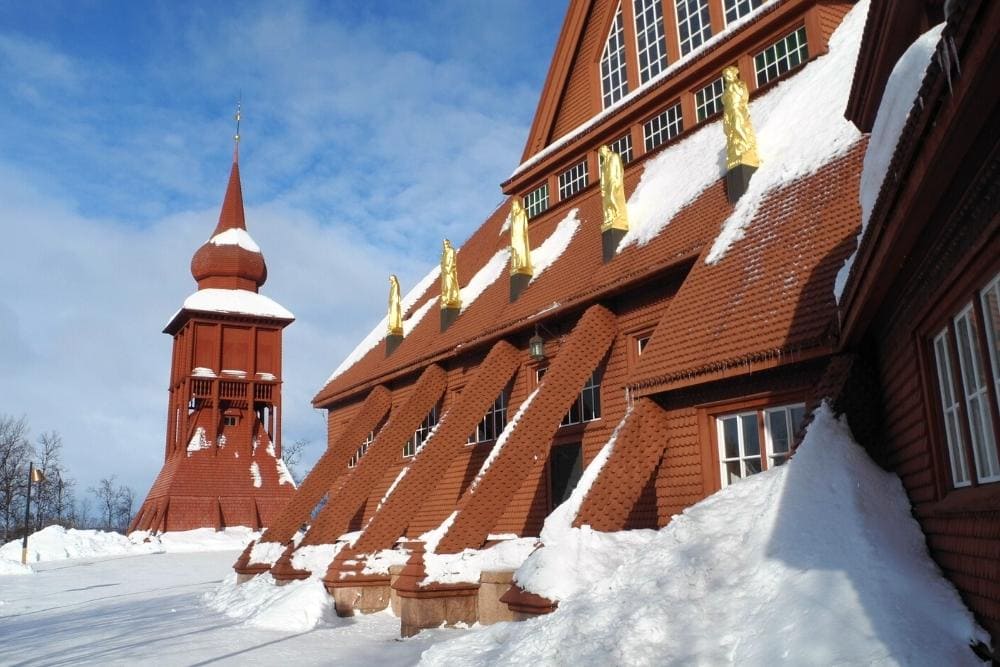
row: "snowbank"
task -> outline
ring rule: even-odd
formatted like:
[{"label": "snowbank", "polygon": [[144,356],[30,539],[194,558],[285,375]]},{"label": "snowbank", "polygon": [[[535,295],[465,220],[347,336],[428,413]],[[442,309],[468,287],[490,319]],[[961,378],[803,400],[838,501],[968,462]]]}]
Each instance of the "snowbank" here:
[{"label": "snowbank", "polygon": [[441,554],[429,553],[425,554],[425,566],[427,575],[421,583],[425,585],[432,583],[478,583],[482,571],[511,570],[518,568],[535,549],[538,543],[537,538],[529,537],[503,541],[487,549],[467,549],[455,554]]},{"label": "snowbank", "polygon": [[232,618],[241,620],[248,626],[290,632],[307,632],[322,622],[335,620],[333,599],[326,591],[321,580],[315,577],[278,586],[270,574],[264,573],[240,585],[236,585],[236,574],[230,574],[215,590],[205,594],[202,599],[211,608]]},{"label": "snowbank", "polygon": [[[232,527],[220,532],[207,528],[154,535],[144,531],[137,531],[127,536],[114,532],[68,529],[58,526],[50,526],[29,536],[28,543],[28,562],[38,562],[84,558],[97,558],[167,552],[171,553],[228,550],[240,550],[260,534],[245,527]],[[0,547],[0,558],[20,562],[22,541],[15,540]]]},{"label": "snowbank", "polygon": [[[869,140],[864,159],[859,196],[862,213],[861,228],[857,236],[859,246],[863,237],[901,134],[915,104],[928,67],[931,62],[945,25],[941,23],[925,33],[912,43],[896,63],[886,84]],[[838,304],[857,253],[856,248],[837,274],[834,291]]]},{"label": "snowbank", "polygon": [[825,406],[820,407],[801,447],[788,464],[730,486],[678,515],[664,530],[601,534],[584,528],[553,565],[564,569],[559,575],[576,579],[568,591],[558,590],[555,571],[541,577],[536,552],[518,572],[518,582],[537,584],[536,592],[563,595],[556,613],[527,622],[492,625],[431,649],[423,657],[427,664],[469,664],[469,655],[482,664],[950,664],[981,664],[969,649],[970,640],[988,638],[928,556],[923,537],[898,478],[878,468],[852,440],[848,427]]},{"label": "snowbank", "polygon": [[0,557],[0,576],[33,574],[33,571],[30,566],[23,565],[18,561],[12,560],[5,557]]}]

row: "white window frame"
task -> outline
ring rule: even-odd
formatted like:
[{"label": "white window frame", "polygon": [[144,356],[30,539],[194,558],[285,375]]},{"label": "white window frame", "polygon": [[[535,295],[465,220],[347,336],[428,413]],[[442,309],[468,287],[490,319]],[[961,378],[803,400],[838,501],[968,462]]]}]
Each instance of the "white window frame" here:
[{"label": "white window frame", "polygon": [[695,92],[695,100],[696,118],[697,122],[701,122],[717,114],[722,112],[722,97],[724,90],[724,83],[722,77],[720,77]]},{"label": "white window frame", "polygon": [[[793,412],[799,410],[804,417],[805,406],[802,402],[735,412],[718,415],[715,419],[717,452],[719,457],[719,470],[721,487],[725,488],[731,484],[728,478],[728,463],[739,462],[740,473],[739,480],[745,479],[749,476],[782,465],[790,457],[796,431],[798,424],[794,423]],[[784,412],[788,442],[788,452],[775,452],[769,415]],[[753,417],[753,425],[756,430],[759,450],[756,455],[746,453],[743,419]],[[725,421],[735,419],[737,426],[737,457],[727,457],[725,438]],[[758,471],[747,474],[747,462],[757,462]],[[760,436],[763,423],[763,440]]]},{"label": "white window frame", "polygon": [[649,342],[651,339],[651,334],[649,334],[644,336],[636,338],[636,351],[637,357],[642,355]]},{"label": "white window frame", "polygon": [[558,176],[560,202],[568,199],[587,187],[589,180],[588,163],[585,157],[583,160],[564,171]]},{"label": "white window frame", "polygon": [[[995,441],[985,373],[979,353],[978,336],[973,315],[973,304],[969,302],[953,319],[956,338],[963,395],[972,443],[977,479],[981,483],[1000,481],[1000,459]],[[963,327],[969,339],[963,340],[961,333]]]},{"label": "white window frame", "polygon": [[546,182],[526,194],[522,199],[523,207],[529,219],[533,218],[547,210],[549,207],[549,184]]},{"label": "white window frame", "polygon": [[603,49],[600,61],[600,72],[603,108],[607,108],[623,98],[628,92],[627,64],[626,59],[624,21],[621,2],[619,2]]},{"label": "white window frame", "polygon": [[632,137],[630,131],[607,145],[612,152],[618,153],[621,159],[624,166],[633,160],[633,154]]},{"label": "white window frame", "polygon": [[[984,316],[984,323],[987,335],[987,341],[998,409],[1000,409],[1000,273],[980,292],[981,303]],[[992,312],[990,300],[992,296],[996,312]]]},{"label": "white window frame", "polygon": [[[599,368],[589,376],[580,392],[577,396],[574,403],[567,412],[560,423],[560,427],[600,420],[602,411],[602,406],[600,394],[601,390],[602,373]],[[583,418],[585,411],[585,393],[591,397],[592,413],[590,417]],[[540,384],[549,367],[541,367],[536,369],[536,385]],[[573,417],[574,407],[577,411],[578,418]]]},{"label": "white window frame", "polygon": [[[483,418],[477,426],[475,431],[469,436],[467,443],[472,444],[495,441],[499,436],[507,424],[508,390],[505,388],[487,410]],[[489,434],[492,428],[493,434]]]},{"label": "white window frame", "polygon": [[[677,34],[679,49],[682,57],[699,47],[712,36],[712,32],[708,0],[674,0],[674,9],[676,18]],[[682,26],[687,28],[688,38],[683,37]],[[693,5],[696,11],[689,11]]]},{"label": "white window frame", "polygon": [[361,444],[349,460],[348,464],[348,468],[353,468],[357,465],[361,458],[367,451],[374,440],[375,436],[375,430],[371,430]]},{"label": "white window frame", "polygon": [[971,482],[966,455],[965,443],[961,428],[960,401],[954,385],[953,363],[951,358],[950,335],[946,327],[933,340],[935,363],[935,371],[937,376],[940,402],[944,418],[946,441],[949,453],[952,483],[955,488],[970,486]]},{"label": "white window frame", "polygon": [[637,60],[639,68],[639,76],[640,84],[646,82],[660,73],[668,64],[665,33],[663,26],[662,0],[633,0]]},{"label": "white window frame", "polygon": [[753,13],[763,5],[764,0],[724,0],[723,4],[725,25],[729,24]]},{"label": "white window frame", "polygon": [[427,439],[438,422],[438,406],[435,405],[417,428],[412,436],[407,441],[404,445],[403,452],[403,457],[411,457],[416,455],[423,447]]},{"label": "white window frame", "polygon": [[753,58],[756,83],[758,88],[800,66],[808,61],[808,45],[806,29],[804,25],[797,28],[759,52]]},{"label": "white window frame", "polygon": [[653,150],[677,136],[683,131],[683,116],[681,106],[678,101],[643,124],[643,131],[645,151],[648,152]]}]

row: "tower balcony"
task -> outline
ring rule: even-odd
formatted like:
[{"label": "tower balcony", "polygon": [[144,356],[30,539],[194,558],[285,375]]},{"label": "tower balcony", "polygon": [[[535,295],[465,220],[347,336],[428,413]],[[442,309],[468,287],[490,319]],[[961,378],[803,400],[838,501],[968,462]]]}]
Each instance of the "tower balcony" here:
[{"label": "tower balcony", "polygon": [[218,398],[224,400],[246,400],[251,393],[254,402],[273,402],[276,387],[280,382],[274,375],[267,373],[259,373],[252,379],[247,377],[245,372],[223,371],[222,377],[216,377],[214,373],[210,376],[201,369],[196,369],[189,378],[190,399],[209,399],[215,397],[216,385],[218,383]]}]

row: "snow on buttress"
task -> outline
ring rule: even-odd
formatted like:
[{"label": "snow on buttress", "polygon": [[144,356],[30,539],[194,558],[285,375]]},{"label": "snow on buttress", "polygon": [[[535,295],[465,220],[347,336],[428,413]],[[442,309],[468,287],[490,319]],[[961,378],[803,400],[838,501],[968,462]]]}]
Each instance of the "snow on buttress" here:
[{"label": "snow on buttress", "polygon": [[260,248],[245,229],[231,228],[210,238],[209,242],[214,245],[237,245],[251,252],[260,253]]},{"label": "snow on buttress", "polygon": [[207,439],[205,429],[199,426],[193,435],[186,449],[189,457],[194,452],[209,448],[210,444]]},{"label": "snow on buttress", "polygon": [[491,285],[499,278],[509,263],[510,253],[509,247],[504,247],[495,254],[473,277],[465,287],[461,288],[460,292],[462,304],[460,308],[463,312]]},{"label": "snow on buttress", "polygon": [[533,274],[529,282],[533,282],[551,265],[562,255],[580,226],[580,222],[577,216],[580,209],[574,208],[559,222],[556,228],[548,238],[535,249],[531,250],[531,259],[533,270]]},{"label": "snow on buttress", "polygon": [[[324,384],[328,384],[360,360],[385,337],[387,329],[387,316],[383,318],[337,367]],[[440,275],[440,265],[435,265],[401,300],[401,308],[404,314],[408,311]],[[418,323],[435,299],[430,299],[408,319],[404,321],[404,335]]]},{"label": "snow on buttress", "polygon": [[[908,48],[896,63],[887,81],[872,130],[864,159],[859,197],[862,214],[861,227],[857,239],[858,247],[864,237],[873,210],[901,134],[912,110],[917,103],[917,97],[946,23],[941,23],[917,38]],[[857,252],[856,248],[837,274],[834,289],[835,296],[839,303]]]},{"label": "snow on buttress", "polygon": [[262,484],[262,478],[260,472],[259,467],[256,461],[252,461],[249,468],[254,488],[261,488]]},{"label": "snow on buttress", "polygon": [[818,409],[801,446],[787,464],[729,486],[676,516],[664,529],[599,533],[584,526],[557,546],[559,558],[540,559],[550,545],[531,555],[515,576],[522,587],[560,600],[556,612],[527,622],[495,624],[433,648],[423,655],[427,664],[455,664],[474,655],[479,664],[728,664],[751,665],[796,664],[871,664],[982,665],[969,648],[970,642],[988,639],[930,557],[899,478],[879,468],[853,440],[848,427],[824,404]]},{"label": "snow on buttress", "polygon": [[[247,290],[239,289],[208,288],[199,290],[185,299],[183,309],[206,312],[231,313],[255,316],[294,319],[294,315],[282,306],[264,295]],[[170,319],[171,323],[178,315],[179,311]]]}]

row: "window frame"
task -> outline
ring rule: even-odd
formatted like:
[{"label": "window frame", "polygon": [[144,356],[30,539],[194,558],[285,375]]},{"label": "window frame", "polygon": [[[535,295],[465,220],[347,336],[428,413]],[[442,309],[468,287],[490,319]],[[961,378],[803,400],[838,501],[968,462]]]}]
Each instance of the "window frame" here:
[{"label": "window frame", "polygon": [[[797,26],[781,37],[750,56],[754,74],[755,89],[760,89],[796,70],[809,62],[809,37],[806,25],[804,23]],[[795,50],[788,50],[787,41],[795,36],[796,46]],[[769,63],[766,56],[771,49],[775,50],[774,61]],[[790,65],[792,53],[798,54],[798,62]],[[779,46],[783,46],[786,50],[781,56],[777,55]],[[775,67],[775,72],[772,76],[766,74],[771,67]],[[764,65],[760,68],[758,60],[764,56]],[[786,69],[782,70],[782,63],[788,63]],[[762,81],[761,77],[762,74],[768,75]],[[798,38],[801,32],[801,40]]]},{"label": "window frame", "polygon": [[549,183],[545,181],[537,187],[527,192],[522,198],[522,205],[526,213],[529,220],[540,215],[549,209],[551,203],[549,193]]},{"label": "window frame", "polygon": [[559,201],[566,201],[585,189],[589,184],[589,162],[585,155],[584,158],[558,174],[558,181]]},{"label": "window frame", "polygon": [[[794,422],[794,411],[801,411],[800,424],[805,415],[805,403],[800,401],[791,403],[772,404],[756,407],[747,407],[741,410],[719,412],[713,415],[714,431],[714,447],[717,457],[720,489],[752,476],[782,465],[789,460],[793,452],[798,423]],[[780,412],[784,414],[788,447],[787,452],[774,452],[774,437],[769,416]],[[725,421],[736,419],[738,441],[737,457],[726,456]],[[744,419],[749,417],[753,418],[757,442],[757,454],[746,454],[744,447],[745,438]],[[740,467],[740,474],[737,480],[729,481],[727,472],[729,463],[738,462]],[[759,466],[758,471],[747,474],[745,462],[755,460]]]},{"label": "window frame", "polygon": [[[602,404],[601,393],[603,377],[603,367],[599,366],[588,377],[575,400],[566,413],[560,423],[559,428],[579,425],[602,420]],[[540,366],[535,369],[535,379],[536,387],[541,384],[543,378],[549,366]],[[583,418],[585,411],[585,394],[589,394],[593,408],[589,418]],[[575,408],[579,417],[574,419],[573,414]]]},{"label": "window frame", "polygon": [[[666,144],[684,132],[683,111],[680,100],[676,100],[661,111],[643,123],[642,127],[643,133],[643,142],[645,153],[649,153]],[[660,127],[654,131],[649,130],[655,122],[660,122]],[[654,143],[653,138],[659,138]],[[671,114],[675,116],[672,120]]]},{"label": "window frame", "polygon": [[623,166],[628,164],[634,159],[634,155],[632,135],[631,131],[626,131],[625,133],[607,144],[610,150],[618,154],[621,158]]},{"label": "window frame", "polygon": [[[612,17],[610,26],[599,59],[598,69],[599,73],[602,109],[609,108],[629,94],[627,42],[623,2],[620,0]],[[613,38],[616,44],[615,53],[610,52]],[[618,85],[614,84],[614,75],[619,77]],[[611,63],[616,57],[618,61],[617,67]]]},{"label": "window frame", "polygon": [[440,404],[435,404],[427,414],[413,433],[403,445],[403,458],[411,458],[421,451],[428,438],[438,423],[440,416]]},{"label": "window frame", "polygon": [[[732,23],[740,20],[752,14],[756,11],[761,8],[766,0],[722,0],[721,5],[724,25],[728,26]],[[746,4],[749,8],[741,13],[740,6]],[[734,15],[730,19],[730,13]]]},{"label": "window frame", "polygon": [[[724,90],[724,83],[723,78],[719,76],[693,92],[695,115],[695,120],[697,124],[708,120],[719,114],[723,111],[722,104],[722,97]],[[699,97],[711,87],[713,95],[716,87],[719,92],[710,99],[704,99],[699,102]],[[711,113],[705,112],[710,105],[712,108]]]},{"label": "window frame", "polygon": [[[678,51],[681,58],[696,50],[713,37],[713,32],[711,22],[711,12],[710,8],[711,0],[673,0],[673,6],[675,21]],[[696,33],[691,30],[692,16],[699,16],[698,21],[700,25],[697,34],[698,42],[694,43]],[[695,13],[691,13],[686,6],[687,2],[697,2],[701,4]],[[682,24],[686,24],[689,33],[686,41],[682,35]],[[685,5],[685,18],[681,19],[680,8]]]},{"label": "window frame", "polygon": [[[508,386],[503,389],[485,413],[482,420],[478,423],[474,431],[469,436],[467,444],[472,445],[495,442],[506,426],[508,422],[509,399],[510,391]],[[494,432],[492,436],[487,437],[490,423]],[[500,421],[495,420],[499,413]]]},{"label": "window frame", "polygon": [[[657,76],[669,66],[667,39],[662,0],[632,0],[633,18],[633,30],[639,85],[643,84]],[[643,57],[651,54],[654,50],[658,52],[658,56],[655,60],[649,56],[645,68],[643,64]],[[650,11],[653,15],[652,23],[645,23],[646,16]],[[646,42],[645,48],[640,41],[640,34]],[[640,16],[644,23],[644,28],[640,30]],[[652,33],[653,39],[648,39]]]}]

